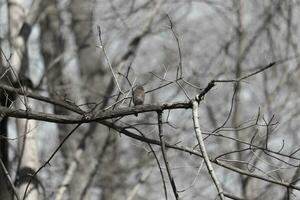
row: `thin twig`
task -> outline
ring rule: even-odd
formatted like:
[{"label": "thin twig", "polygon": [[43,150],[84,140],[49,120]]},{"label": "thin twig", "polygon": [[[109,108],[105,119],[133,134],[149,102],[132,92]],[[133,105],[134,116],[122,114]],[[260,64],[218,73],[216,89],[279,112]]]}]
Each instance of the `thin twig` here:
[{"label": "thin twig", "polygon": [[51,159],[54,157],[54,156],[59,150],[68,138],[80,127],[81,123],[79,124],[77,124],[65,137],[54,151],[50,156],[48,160],[32,175],[28,182],[24,193],[23,200],[25,200],[26,196],[26,194],[30,185],[30,184],[34,178],[46,165],[50,164]]},{"label": "thin twig", "polygon": [[161,149],[163,157],[164,162],[166,167],[167,172],[172,188],[174,195],[176,199],[177,200],[179,199],[179,197],[176,186],[173,176],[172,176],[168,161],[167,159],[166,150],[165,142],[164,137],[162,126],[162,112],[160,111],[157,112],[158,116],[158,123],[159,137],[161,144]]},{"label": "thin twig", "polygon": [[170,28],[173,35],[176,41],[177,46],[178,50],[179,58],[179,62],[177,68],[176,80],[177,79],[181,78],[183,77],[182,64],[182,56],[181,49],[178,37],[174,29],[174,25],[169,15],[168,14],[166,15],[170,23]]},{"label": "thin twig", "polygon": [[[148,146],[154,157],[160,172],[163,185],[165,197],[166,200],[168,200],[168,196],[167,192],[166,185],[163,172],[161,165],[159,161],[159,157],[156,155],[155,151],[151,145],[152,144],[147,142]],[[133,126],[131,126],[129,127],[135,130],[140,133],[140,135],[144,138],[146,138],[142,131],[141,131],[135,127]]]},{"label": "thin twig", "polygon": [[98,35],[100,43],[100,48],[101,48],[103,52],[108,65],[110,69],[115,81],[119,91],[123,94],[125,93],[121,90],[121,89],[115,74],[112,66],[109,60],[104,46],[101,35],[101,29],[99,25],[97,27],[98,31]]},{"label": "thin twig", "polygon": [[241,77],[236,79],[220,80],[212,80],[215,82],[239,82],[243,80],[247,79],[260,73],[276,65],[281,64],[290,60],[298,58],[300,55],[298,54],[296,54],[296,55],[282,59],[280,59],[276,61],[271,62],[268,64],[264,66],[260,67],[261,68],[253,72]]},{"label": "thin twig", "polygon": [[[228,169],[234,172],[247,176],[265,181],[271,183],[285,187],[289,187],[298,191],[300,191],[300,187],[294,184],[285,181],[273,179],[249,172],[233,166],[231,165],[226,164],[216,159],[211,159],[210,161],[220,166]],[[114,123],[106,121],[99,121],[97,122],[101,124],[116,130],[116,131],[136,140],[147,143],[156,145],[161,146],[161,142],[157,140],[144,137],[138,135],[125,129],[124,127],[119,126]],[[166,143],[165,142],[165,146],[172,149],[187,153],[187,154],[192,155],[203,158],[203,156],[199,152],[187,147],[183,146],[174,145]]]},{"label": "thin twig", "polygon": [[[14,194],[17,200],[20,200],[20,196],[19,198],[18,193],[16,187],[15,187],[11,178],[1,158],[0,157],[0,162],[1,168],[3,172],[4,173],[6,178],[7,178],[8,183],[9,183],[11,188],[12,188]],[[2,186],[1,186],[2,188],[4,187]]]},{"label": "thin twig", "polygon": [[191,99],[188,94],[184,87],[178,82],[180,81],[176,81],[177,85],[179,85],[179,86],[182,90],[189,101],[191,101]]},{"label": "thin twig", "polygon": [[179,193],[184,192],[190,188],[192,188],[195,184],[197,180],[199,175],[204,163],[204,160],[202,160],[200,166],[199,165],[197,173],[194,179],[190,185],[186,188],[185,188],[181,190],[177,192],[181,192]]}]

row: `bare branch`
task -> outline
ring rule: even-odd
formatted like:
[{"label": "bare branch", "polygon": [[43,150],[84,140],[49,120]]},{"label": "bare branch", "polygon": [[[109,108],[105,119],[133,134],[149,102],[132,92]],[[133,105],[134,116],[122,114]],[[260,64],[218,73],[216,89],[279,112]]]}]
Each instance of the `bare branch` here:
[{"label": "bare branch", "polygon": [[5,176],[7,179],[7,181],[10,185],[11,189],[12,189],[15,196],[17,200],[20,200],[20,196],[19,198],[18,193],[16,187],[14,185],[13,181],[10,176],[1,158],[0,159],[0,165],[1,169],[0,170],[2,170],[5,175]]},{"label": "bare branch", "polygon": [[108,65],[110,69],[114,79],[120,93],[121,92],[123,95],[124,93],[120,87],[119,83],[118,82],[117,78],[115,74],[112,66],[107,55],[104,45],[103,40],[102,42],[101,29],[99,25],[97,27],[98,31],[98,35],[100,43],[100,48],[101,48],[103,52]]},{"label": "bare branch", "polygon": [[38,173],[45,167],[50,164],[50,162],[52,159],[56,154],[62,146],[73,133],[78,129],[81,124],[78,124],[66,135],[58,146],[50,156],[48,160],[37,170],[35,172],[31,177],[29,180],[24,193],[23,200],[25,200],[26,196],[26,194],[31,183],[31,182]]},{"label": "bare branch", "polygon": [[166,149],[164,136],[163,132],[162,123],[162,112],[160,111],[157,112],[158,116],[158,125],[159,137],[161,144],[161,149],[165,165],[167,172],[172,188],[174,195],[176,200],[180,199],[179,198],[176,186],[175,181],[172,175],[169,165],[168,159],[166,153]]},{"label": "bare branch", "polygon": [[223,200],[225,199],[223,192],[223,190],[214,171],[211,163],[207,153],[203,139],[201,130],[200,128],[198,110],[198,102],[194,100],[193,102],[192,100],[193,106],[193,119],[195,132],[199,147],[204,159],[206,165],[209,173],[210,174],[217,189],[219,197]]}]

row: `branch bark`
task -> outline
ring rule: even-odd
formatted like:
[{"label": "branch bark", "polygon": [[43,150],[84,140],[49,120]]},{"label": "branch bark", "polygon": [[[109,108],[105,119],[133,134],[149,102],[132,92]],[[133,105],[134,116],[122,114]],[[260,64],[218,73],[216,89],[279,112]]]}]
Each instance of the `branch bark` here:
[{"label": "branch bark", "polygon": [[202,135],[202,133],[200,127],[198,111],[198,102],[195,100],[192,101],[193,105],[193,119],[195,132],[199,147],[204,159],[206,165],[209,173],[210,174],[217,189],[220,199],[223,200],[225,199],[224,195],[223,190],[214,171],[210,160],[207,153]]}]

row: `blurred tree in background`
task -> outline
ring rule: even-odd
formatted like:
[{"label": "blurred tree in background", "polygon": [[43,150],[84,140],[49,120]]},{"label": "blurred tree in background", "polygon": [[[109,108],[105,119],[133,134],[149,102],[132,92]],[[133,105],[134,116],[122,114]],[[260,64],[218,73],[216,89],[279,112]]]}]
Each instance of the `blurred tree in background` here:
[{"label": "blurred tree in background", "polygon": [[[298,80],[300,76],[299,53],[299,2],[295,0],[228,0],[189,0],[185,1],[167,0],[84,0],[47,1],[43,0],[0,0],[0,152],[0,199],[70,199],[75,200],[98,199],[105,200],[200,199],[300,199],[300,187],[298,183],[300,175],[300,139],[298,135],[300,110],[300,94]],[[146,92],[144,105],[134,106],[132,102],[132,91],[141,84]]]}]

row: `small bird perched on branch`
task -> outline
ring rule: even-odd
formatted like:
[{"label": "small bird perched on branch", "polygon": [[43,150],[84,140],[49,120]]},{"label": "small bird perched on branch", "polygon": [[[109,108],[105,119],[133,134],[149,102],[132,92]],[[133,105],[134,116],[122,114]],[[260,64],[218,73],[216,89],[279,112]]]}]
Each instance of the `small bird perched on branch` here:
[{"label": "small bird perched on branch", "polygon": [[[133,103],[135,106],[138,105],[142,105],[144,103],[145,95],[144,89],[143,86],[139,85],[140,86],[137,86],[133,92]],[[138,116],[138,114],[135,114],[135,116]]]}]

